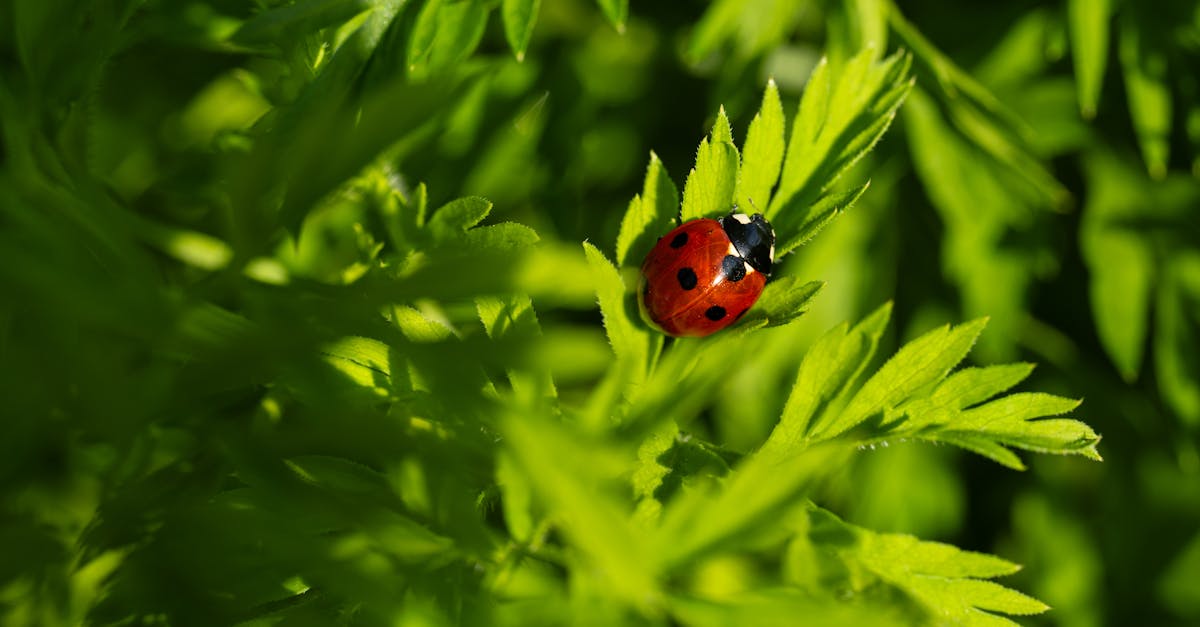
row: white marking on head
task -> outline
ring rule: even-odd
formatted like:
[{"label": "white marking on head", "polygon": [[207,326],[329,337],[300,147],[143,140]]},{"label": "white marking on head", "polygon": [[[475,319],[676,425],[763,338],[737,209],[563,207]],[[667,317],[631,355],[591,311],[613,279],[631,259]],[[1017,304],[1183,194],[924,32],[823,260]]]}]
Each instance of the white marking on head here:
[{"label": "white marking on head", "polygon": [[742,224],[748,224],[751,222],[751,218],[745,214],[737,213],[730,216],[737,221]]},{"label": "white marking on head", "polygon": [[744,266],[746,275],[754,274],[755,270],[748,262],[744,261],[743,262]]},{"label": "white marking on head", "polygon": [[727,255],[731,255],[733,256],[740,257],[739,253],[733,243],[731,242],[728,247],[727,251]]},{"label": "white marking on head", "polygon": [[769,258],[772,263],[774,262],[775,251],[775,247],[773,242],[770,248],[769,257]]}]

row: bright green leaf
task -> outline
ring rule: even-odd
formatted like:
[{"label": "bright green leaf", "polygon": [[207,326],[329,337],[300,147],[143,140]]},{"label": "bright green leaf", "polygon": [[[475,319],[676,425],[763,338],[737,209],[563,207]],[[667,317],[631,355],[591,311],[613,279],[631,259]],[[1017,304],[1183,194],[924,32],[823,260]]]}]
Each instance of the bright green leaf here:
[{"label": "bright green leaf", "polygon": [[810,347],[801,364],[779,422],[762,448],[765,455],[786,456],[802,449],[826,405],[843,393],[863,369],[873,354],[891,313],[890,302],[878,309],[853,328],[844,323],[827,331]]},{"label": "bright green leaf", "polygon": [[633,199],[622,221],[616,245],[616,258],[619,267],[638,262],[647,255],[657,239],[670,230],[679,212],[679,197],[677,189],[657,155],[651,152],[650,161],[647,167],[642,194]]},{"label": "bright green leaf", "polygon": [[681,220],[686,221],[703,217],[717,217],[728,213],[732,207],[738,174],[738,151],[732,143],[726,142],[710,143],[706,137],[701,143],[697,153],[696,165],[688,175],[683,194],[681,213]]},{"label": "bright green leaf", "polygon": [[829,512],[812,507],[810,528],[806,540],[815,547],[830,552],[851,568],[860,568],[906,594],[921,606],[931,619],[966,625],[1016,625],[1012,621],[986,612],[1016,615],[1030,615],[1045,612],[1049,607],[1033,598],[986,580],[1015,572],[1019,567],[998,557],[966,551],[945,544],[921,541],[909,535],[877,533],[842,522]]},{"label": "bright green leaf", "polygon": [[760,325],[767,327],[781,326],[790,323],[804,314],[811,299],[824,287],[825,283],[820,281],[803,282],[798,276],[787,276],[768,283],[761,297],[751,310],[739,321],[739,325],[756,327]]},{"label": "bright green leaf", "polygon": [[965,357],[986,324],[986,319],[980,319],[954,327],[942,327],[929,332],[904,346],[866,382],[834,422],[822,426],[820,434],[834,436],[854,426],[872,415],[892,408],[926,385],[940,380]]},{"label": "bright green leaf", "polygon": [[471,196],[456,199],[444,205],[435,211],[430,219],[427,227],[437,240],[444,241],[451,239],[481,222],[490,212],[492,208],[492,203],[486,199],[475,196]]},{"label": "bright green leaf", "polygon": [[717,143],[724,142],[733,144],[732,129],[728,117],[723,106],[720,107],[709,138],[712,143]]},{"label": "bright green leaf", "polygon": [[618,271],[595,246],[585,241],[584,247],[604,321],[605,328],[614,351],[619,360],[628,370],[627,378],[631,381],[641,381],[647,373],[659,336],[630,314],[630,300],[626,295],[625,286]]},{"label": "bright green leaf", "polygon": [[930,401],[936,406],[947,406],[957,409],[967,408],[1005,391],[1021,382],[1033,371],[1035,365],[1024,363],[983,367],[965,368],[954,373],[939,384],[930,397]]},{"label": "bright green leaf", "polygon": [[536,23],[540,6],[540,0],[503,0],[501,10],[503,23],[507,40],[518,61],[523,60]]},{"label": "bright green leaf", "polygon": [[1079,105],[1083,116],[1090,119],[1095,115],[1108,58],[1109,40],[1110,0],[1068,0],[1068,16]]},{"label": "bright green leaf", "polygon": [[844,192],[827,194],[823,196],[814,204],[803,212],[804,218],[793,236],[785,240],[777,242],[776,250],[778,255],[783,255],[808,242],[842,213],[852,207],[869,187],[870,181]]},{"label": "bright green leaf", "polygon": [[785,145],[785,118],[777,86],[773,80],[769,80],[764,93],[760,110],[751,122],[742,153],[742,163],[739,172],[737,203],[745,210],[756,209],[761,212],[770,206],[771,192],[778,179],[782,164]]},{"label": "bright green leaf", "polygon": [[765,212],[775,227],[779,239],[791,246],[800,245],[803,225],[812,225],[810,207],[815,204],[836,204],[819,202],[836,180],[874,146],[887,129],[912,86],[910,74],[911,57],[901,52],[876,63],[873,50],[866,48],[835,71],[824,59],[814,69],[801,101],[787,146],[778,188]]}]

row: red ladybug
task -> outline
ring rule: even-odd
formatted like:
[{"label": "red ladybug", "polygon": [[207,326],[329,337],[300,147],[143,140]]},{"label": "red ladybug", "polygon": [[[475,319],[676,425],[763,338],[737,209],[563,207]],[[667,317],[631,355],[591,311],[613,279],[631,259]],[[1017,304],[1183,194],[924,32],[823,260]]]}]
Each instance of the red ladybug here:
[{"label": "red ladybug", "polygon": [[688,221],[660,238],[643,263],[639,301],[644,317],[661,331],[672,336],[706,336],[724,328],[740,318],[759,298],[772,269],[775,237],[773,229],[761,214],[749,215],[735,213],[719,219],[702,218]]}]

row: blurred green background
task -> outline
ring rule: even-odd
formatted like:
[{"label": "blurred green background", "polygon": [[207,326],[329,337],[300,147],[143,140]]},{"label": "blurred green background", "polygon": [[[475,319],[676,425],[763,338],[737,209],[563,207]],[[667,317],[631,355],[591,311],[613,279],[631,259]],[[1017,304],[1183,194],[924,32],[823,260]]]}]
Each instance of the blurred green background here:
[{"label": "blurred green background", "polygon": [[[494,203],[486,223],[520,222],[551,246],[589,240],[608,252],[653,150],[681,189],[699,141],[723,105],[740,143],[769,77],[777,81],[789,115],[821,56],[836,65],[864,46],[912,51],[918,82],[885,138],[849,175],[872,185],[856,206],[782,264],[785,273],[828,282],[807,316],[746,347],[752,354],[692,428],[730,451],[750,451],[769,431],[803,348],[825,329],[895,301],[892,347],[937,324],[991,316],[972,360],[1039,362],[1028,387],[1085,399],[1075,415],[1103,434],[1103,463],[1030,454],[1023,474],[949,448],[906,444],[866,452],[821,491],[820,503],[853,523],[998,554],[1026,567],[1006,582],[1055,608],[1021,623],[1056,625],[1200,625],[1200,6],[1192,0],[965,3],[872,0],[663,2],[305,1],[5,0],[0,6],[0,614],[6,624],[368,624],[483,622],[477,600],[496,586],[485,566],[504,524],[494,501],[495,442],[479,425],[494,409],[480,388],[494,374],[548,363],[564,406],[583,407],[611,361],[589,283],[570,284],[572,258],[539,272],[467,265],[389,217],[475,195]],[[482,343],[473,296],[493,289],[533,292],[541,333],[505,344]],[[324,347],[352,335],[383,336],[407,366],[404,384],[381,385],[371,354],[339,366]],[[441,272],[388,284],[376,270],[420,267],[427,255]],[[396,507],[421,524],[385,522]],[[505,19],[531,27],[525,45]],[[519,22],[519,9],[533,6],[535,22]]]}]

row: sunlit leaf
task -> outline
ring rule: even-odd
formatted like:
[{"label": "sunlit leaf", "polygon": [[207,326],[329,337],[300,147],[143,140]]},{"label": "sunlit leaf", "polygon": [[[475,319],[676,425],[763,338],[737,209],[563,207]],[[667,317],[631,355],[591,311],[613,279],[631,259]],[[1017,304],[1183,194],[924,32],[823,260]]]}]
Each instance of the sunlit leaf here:
[{"label": "sunlit leaf", "polygon": [[506,38],[514,54],[519,61],[524,59],[525,53],[532,35],[540,7],[540,0],[503,0],[501,9]]},{"label": "sunlit leaf", "polygon": [[1090,118],[1095,116],[1107,63],[1109,48],[1109,34],[1110,6],[1108,0],[1069,0],[1068,5],[1069,31],[1071,36],[1072,48],[1079,104],[1084,117]]},{"label": "sunlit leaf", "polygon": [[616,258],[618,266],[637,264],[649,253],[657,238],[665,234],[674,224],[679,211],[679,196],[676,187],[656,154],[652,152],[645,176],[642,194],[633,199],[622,220],[616,246]]},{"label": "sunlit leaf", "polygon": [[738,203],[744,210],[763,209],[769,207],[772,190],[778,180],[784,153],[785,118],[777,86],[771,79],[765,89],[760,110],[751,122],[743,149],[737,198]]},{"label": "sunlit leaf", "polygon": [[738,151],[734,145],[726,141],[711,143],[706,137],[701,143],[697,153],[696,165],[688,175],[683,192],[681,215],[683,221],[704,217],[717,217],[723,214],[727,214],[732,207],[738,172]]},{"label": "sunlit leaf", "polygon": [[639,381],[645,376],[661,336],[651,330],[630,314],[630,298],[627,298],[624,283],[616,268],[607,260],[599,250],[585,241],[584,248],[593,279],[597,289],[597,295],[609,339],[615,353],[628,370],[630,380]]},{"label": "sunlit leaf", "polygon": [[[1041,614],[1051,608],[1037,600],[987,580],[1016,572],[1020,567],[995,556],[965,551],[946,544],[922,541],[908,535],[875,533],[843,522],[825,510],[813,509],[807,538],[801,539],[819,547],[824,546],[849,567],[860,568],[907,595],[931,617],[971,625],[1016,625],[1012,621],[988,612],[1015,615]],[[839,537],[838,543],[825,544],[825,538]]]}]

